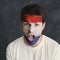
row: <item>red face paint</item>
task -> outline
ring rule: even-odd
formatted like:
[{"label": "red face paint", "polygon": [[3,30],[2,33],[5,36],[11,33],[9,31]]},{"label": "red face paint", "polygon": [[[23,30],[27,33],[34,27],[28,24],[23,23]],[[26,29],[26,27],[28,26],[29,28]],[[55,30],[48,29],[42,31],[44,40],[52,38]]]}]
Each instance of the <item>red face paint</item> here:
[{"label": "red face paint", "polygon": [[35,16],[27,15],[24,17],[25,21],[32,22],[43,22],[42,16],[38,16],[34,15]]}]

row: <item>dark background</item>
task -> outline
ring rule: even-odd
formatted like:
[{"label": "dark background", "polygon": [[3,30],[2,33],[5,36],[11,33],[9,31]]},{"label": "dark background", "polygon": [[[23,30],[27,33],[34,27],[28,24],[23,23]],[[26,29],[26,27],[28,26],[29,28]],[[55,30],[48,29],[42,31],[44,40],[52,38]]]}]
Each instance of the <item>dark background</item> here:
[{"label": "dark background", "polygon": [[46,35],[51,38],[55,40],[59,43],[60,43],[60,0],[0,0],[0,60],[5,60],[6,48],[9,43],[19,37],[23,35],[22,29],[21,26],[22,28],[21,24],[20,13],[22,8],[26,5],[32,3],[40,4],[41,5],[45,8],[47,14],[46,23],[46,27],[44,33]]}]

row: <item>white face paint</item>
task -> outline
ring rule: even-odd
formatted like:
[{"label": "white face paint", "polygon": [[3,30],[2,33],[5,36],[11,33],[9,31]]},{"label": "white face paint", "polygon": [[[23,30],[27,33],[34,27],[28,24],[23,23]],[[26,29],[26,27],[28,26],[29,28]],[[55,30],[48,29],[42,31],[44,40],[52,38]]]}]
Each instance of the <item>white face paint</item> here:
[{"label": "white face paint", "polygon": [[27,23],[29,22],[23,22],[23,30],[25,34],[28,38],[29,40],[33,40],[34,39],[33,36],[40,36],[41,35],[44,28],[44,24],[41,22],[35,22],[37,23],[33,22],[35,23],[29,23],[31,22]]}]

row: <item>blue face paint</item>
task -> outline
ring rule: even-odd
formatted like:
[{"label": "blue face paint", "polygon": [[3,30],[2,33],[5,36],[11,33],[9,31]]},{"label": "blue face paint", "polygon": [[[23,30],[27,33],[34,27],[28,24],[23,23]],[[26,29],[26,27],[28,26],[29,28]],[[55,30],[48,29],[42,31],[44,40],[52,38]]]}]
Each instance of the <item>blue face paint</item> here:
[{"label": "blue face paint", "polygon": [[26,41],[27,41],[29,45],[33,45],[38,41],[40,36],[35,36],[33,41],[30,41],[25,35]]}]

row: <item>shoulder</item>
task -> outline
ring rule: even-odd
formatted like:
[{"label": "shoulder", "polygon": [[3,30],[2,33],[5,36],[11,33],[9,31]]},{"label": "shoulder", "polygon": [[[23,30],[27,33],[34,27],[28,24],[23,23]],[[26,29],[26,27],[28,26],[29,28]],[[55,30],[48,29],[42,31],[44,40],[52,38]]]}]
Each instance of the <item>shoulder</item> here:
[{"label": "shoulder", "polygon": [[43,37],[45,42],[43,43],[47,46],[45,47],[49,47],[47,48],[51,50],[48,51],[52,50],[53,51],[57,49],[60,45],[58,42],[51,38],[44,35],[44,37]]},{"label": "shoulder", "polygon": [[12,59],[14,60],[15,55],[18,48],[18,44],[20,46],[23,39],[23,35],[22,37],[20,37],[8,44],[7,48],[6,49],[6,58],[7,60],[9,59],[13,60]]},{"label": "shoulder", "polygon": [[44,40],[47,41],[45,42],[53,45],[59,45],[59,43],[53,39],[45,35],[43,35],[44,36]]},{"label": "shoulder", "polygon": [[44,38],[43,36],[47,49],[48,47],[49,54],[51,54],[51,55],[54,59],[52,60],[60,60],[60,44],[56,41],[53,39],[44,35]]},{"label": "shoulder", "polygon": [[56,47],[54,51],[53,58],[54,56],[54,60],[60,60],[60,45]]},{"label": "shoulder", "polygon": [[24,36],[20,37],[13,41],[9,43],[6,49],[9,50],[11,49],[12,51],[16,46],[17,48],[17,45],[21,42],[22,42]]}]

